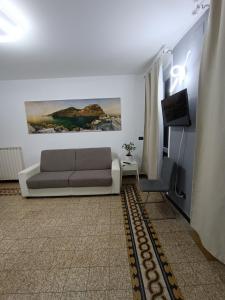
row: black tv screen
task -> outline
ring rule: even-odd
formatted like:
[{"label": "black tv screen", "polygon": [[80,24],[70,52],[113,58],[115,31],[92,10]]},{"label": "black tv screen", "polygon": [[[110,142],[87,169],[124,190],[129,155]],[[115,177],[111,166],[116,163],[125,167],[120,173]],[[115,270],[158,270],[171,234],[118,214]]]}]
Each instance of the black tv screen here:
[{"label": "black tv screen", "polygon": [[163,118],[164,122],[164,126],[190,126],[191,122],[189,112],[188,98],[187,89],[184,89],[184,90],[172,95],[161,101]]}]

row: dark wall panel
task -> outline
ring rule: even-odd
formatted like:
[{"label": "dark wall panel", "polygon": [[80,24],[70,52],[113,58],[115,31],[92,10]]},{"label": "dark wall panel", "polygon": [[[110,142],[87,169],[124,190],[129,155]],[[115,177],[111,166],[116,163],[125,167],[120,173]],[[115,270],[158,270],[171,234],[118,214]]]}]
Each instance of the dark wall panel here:
[{"label": "dark wall panel", "polygon": [[[180,167],[178,171],[177,190],[185,193],[186,197],[185,199],[177,196],[175,192],[170,192],[169,196],[180,208],[187,216],[190,216],[192,184],[193,166],[195,141],[196,121],[196,106],[198,95],[198,82],[202,48],[204,37],[205,27],[207,23],[207,18],[208,14],[206,13],[182,39],[173,50],[173,65],[184,64],[187,53],[190,49],[191,54],[187,63],[187,74],[184,82],[176,87],[174,93],[187,87],[189,98],[189,104],[192,127],[184,127],[184,134],[179,164]],[[179,145],[180,143],[183,128],[179,127],[174,127],[170,129],[169,152],[169,156],[176,161],[178,160]]]}]

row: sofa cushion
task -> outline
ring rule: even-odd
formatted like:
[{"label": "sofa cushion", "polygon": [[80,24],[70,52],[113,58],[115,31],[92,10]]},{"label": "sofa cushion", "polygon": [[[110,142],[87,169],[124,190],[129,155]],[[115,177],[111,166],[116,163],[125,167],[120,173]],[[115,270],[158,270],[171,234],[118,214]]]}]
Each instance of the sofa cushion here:
[{"label": "sofa cushion", "polygon": [[112,185],[112,182],[111,169],[107,169],[103,170],[87,170],[75,171],[69,178],[69,185],[73,187],[85,187],[104,186],[108,186]]},{"label": "sofa cushion", "polygon": [[67,171],[74,170],[75,164],[75,149],[59,149],[55,150],[45,150],[41,152],[41,159],[40,168],[41,172],[46,172],[63,171]]},{"label": "sofa cushion", "polygon": [[69,185],[69,178],[71,174],[72,176],[72,171],[64,171],[60,172],[42,172],[35,175],[31,177],[27,180],[27,184],[28,188],[34,189],[49,188],[57,188],[68,187]]},{"label": "sofa cushion", "polygon": [[111,164],[112,160],[111,155],[111,148],[107,147],[103,148],[92,148],[80,149],[76,149],[76,157],[75,170],[98,170],[111,169]]}]

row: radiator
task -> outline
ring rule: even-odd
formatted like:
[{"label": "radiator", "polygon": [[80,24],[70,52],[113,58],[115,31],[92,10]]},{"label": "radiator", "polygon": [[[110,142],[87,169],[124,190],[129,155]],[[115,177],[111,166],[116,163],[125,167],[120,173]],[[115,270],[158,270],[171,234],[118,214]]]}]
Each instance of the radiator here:
[{"label": "radiator", "polygon": [[21,147],[12,147],[8,148],[0,148],[0,180],[18,180],[18,172],[24,169],[24,163],[23,158],[22,151]]}]

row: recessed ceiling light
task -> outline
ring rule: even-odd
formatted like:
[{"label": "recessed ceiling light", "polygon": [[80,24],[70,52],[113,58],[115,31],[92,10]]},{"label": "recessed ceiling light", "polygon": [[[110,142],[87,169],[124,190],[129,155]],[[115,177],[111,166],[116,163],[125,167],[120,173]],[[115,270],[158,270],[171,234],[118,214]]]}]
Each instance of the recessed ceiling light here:
[{"label": "recessed ceiling light", "polygon": [[13,3],[8,0],[0,0],[0,42],[3,43],[13,42],[19,40],[26,32],[28,28],[28,23],[26,18],[19,8],[14,5]]}]

